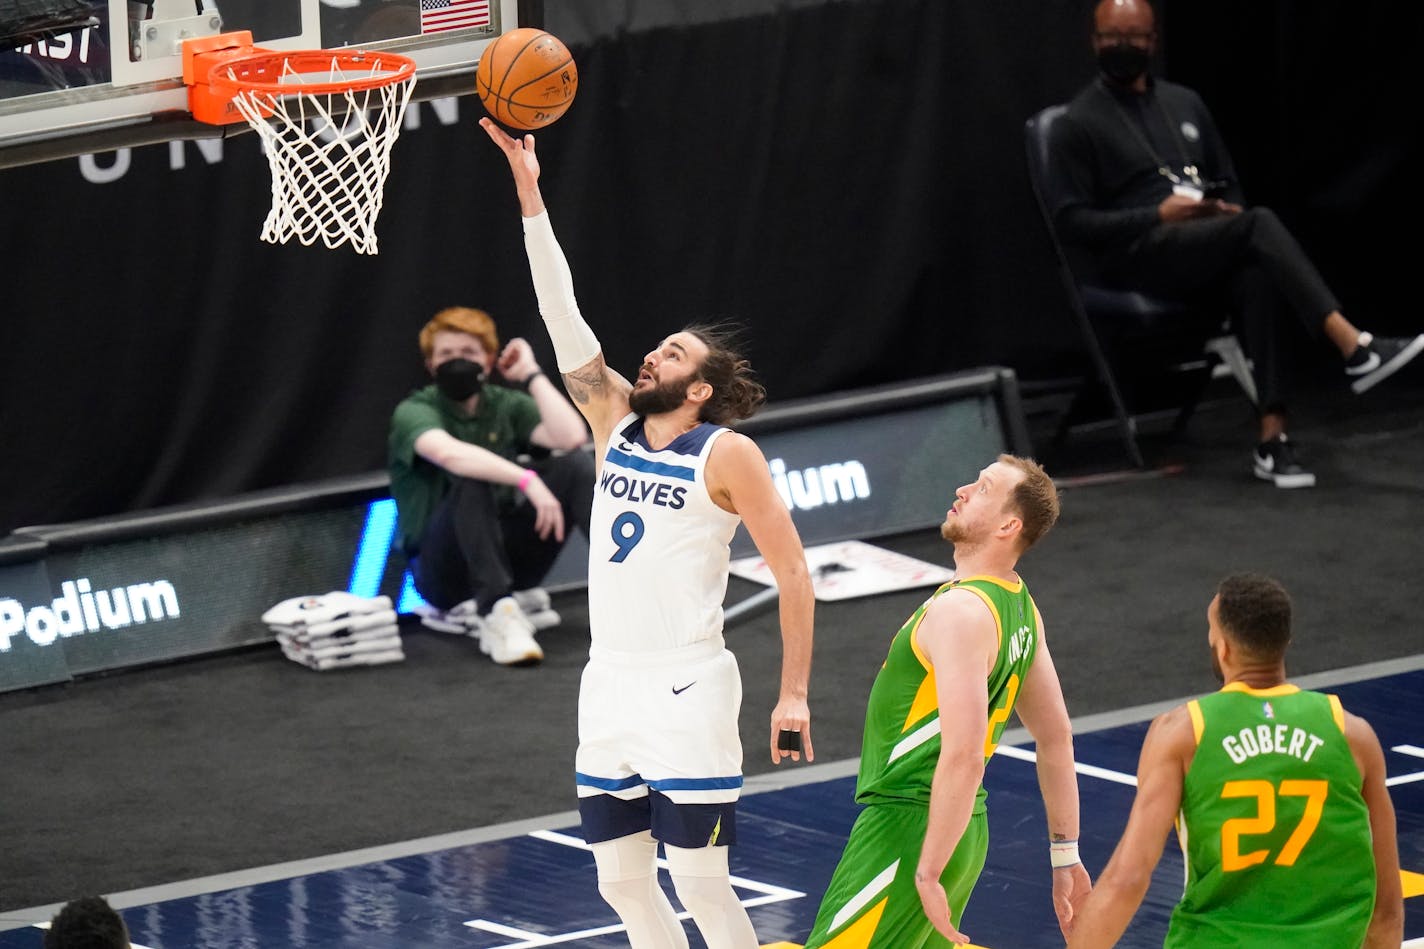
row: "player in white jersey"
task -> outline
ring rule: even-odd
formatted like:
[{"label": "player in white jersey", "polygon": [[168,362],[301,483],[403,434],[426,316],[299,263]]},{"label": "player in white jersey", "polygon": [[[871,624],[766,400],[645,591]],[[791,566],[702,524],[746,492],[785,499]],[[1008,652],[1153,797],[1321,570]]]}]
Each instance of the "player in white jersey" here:
[{"label": "player in white jersey", "polygon": [[710,949],[756,949],[759,941],[729,881],[727,846],[735,841],[735,805],[742,783],[738,718],[742,689],[735,659],[724,647],[722,606],[729,569],[729,544],[738,523],[744,524],[779,586],[783,655],[780,695],[769,724],[772,761],[813,759],[808,701],[814,597],[802,545],[786,506],[775,490],[764,455],[752,440],[722,426],[750,416],[765,398],[746,365],[716,329],[695,326],[670,335],[647,354],[633,384],[607,366],[599,343],[579,312],[567,263],[552,231],[538,184],[540,170],[532,134],[514,140],[486,117],[480,123],[509,160],[523,217],[525,242],[538,302],[569,394],[591,425],[599,463],[590,533],[589,596],[591,650],[580,688],[577,780],[584,837],[595,855],[600,893],[624,922],[633,949],[684,949],[687,937],[657,879],[656,854],[661,841],[676,891]]}]

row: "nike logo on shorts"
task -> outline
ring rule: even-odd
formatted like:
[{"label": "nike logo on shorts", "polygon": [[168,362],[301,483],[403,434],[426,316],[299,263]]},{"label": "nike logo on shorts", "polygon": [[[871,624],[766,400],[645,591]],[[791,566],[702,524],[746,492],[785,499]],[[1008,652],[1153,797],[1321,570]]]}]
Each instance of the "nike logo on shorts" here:
[{"label": "nike logo on shorts", "polygon": [[672,687],[672,693],[676,695],[680,694],[696,684],[696,680],[680,688],[676,687]]}]

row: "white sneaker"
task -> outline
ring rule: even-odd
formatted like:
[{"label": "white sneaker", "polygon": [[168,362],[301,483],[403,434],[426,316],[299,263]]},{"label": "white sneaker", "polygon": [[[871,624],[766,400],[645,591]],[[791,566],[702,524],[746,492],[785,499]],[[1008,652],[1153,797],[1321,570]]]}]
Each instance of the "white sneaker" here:
[{"label": "white sneaker", "polygon": [[540,662],[544,654],[534,638],[535,628],[512,595],[497,600],[489,614],[484,618],[483,627],[479,637],[481,650],[495,662],[502,665],[530,665]]},{"label": "white sneaker", "polygon": [[538,587],[514,591],[512,595],[522,611],[533,625],[537,632],[557,626],[561,623],[561,617],[551,606],[551,601],[547,590]]},{"label": "white sneaker", "polygon": [[414,608],[414,612],[421,617],[421,625],[436,631],[456,635],[478,637],[483,627],[483,618],[478,615],[476,600],[470,599],[457,604],[448,611],[442,611],[428,604],[422,604]]}]

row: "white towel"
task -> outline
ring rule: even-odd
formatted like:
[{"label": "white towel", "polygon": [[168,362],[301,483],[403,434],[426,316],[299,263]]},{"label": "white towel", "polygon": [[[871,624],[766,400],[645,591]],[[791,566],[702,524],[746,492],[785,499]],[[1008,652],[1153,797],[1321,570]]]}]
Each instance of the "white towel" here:
[{"label": "white towel", "polygon": [[296,655],[307,655],[322,658],[370,652],[379,652],[391,649],[403,649],[399,635],[390,634],[382,637],[361,641],[326,640],[310,643],[299,643],[278,639],[283,651],[290,658]]},{"label": "white towel", "polygon": [[387,640],[400,641],[400,626],[378,626],[369,630],[360,630],[355,633],[334,633],[329,636],[311,636],[301,631],[294,633],[279,630],[275,640],[284,645],[296,645],[296,647],[309,648],[327,647],[333,645],[364,643],[383,643]]},{"label": "white towel", "polygon": [[285,634],[311,638],[332,635],[349,635],[372,629],[378,629],[394,625],[399,621],[396,612],[392,609],[385,610],[307,624],[269,623],[269,627],[278,634]]},{"label": "white towel", "polygon": [[303,596],[290,598],[279,602],[262,614],[261,619],[268,624],[289,626],[308,625],[329,622],[341,617],[354,616],[393,609],[393,603],[388,596],[362,597],[342,591],[333,591],[319,596]]},{"label": "white towel", "polygon": [[371,666],[403,661],[405,656],[401,649],[392,649],[376,652],[351,654],[343,657],[329,657],[299,656],[287,655],[288,658],[305,666],[319,671],[360,666]]}]

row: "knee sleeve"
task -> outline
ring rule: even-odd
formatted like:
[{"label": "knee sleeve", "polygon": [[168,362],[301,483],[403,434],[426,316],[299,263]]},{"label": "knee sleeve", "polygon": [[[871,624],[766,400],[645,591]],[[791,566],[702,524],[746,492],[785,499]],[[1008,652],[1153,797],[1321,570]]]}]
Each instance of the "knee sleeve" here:
[{"label": "knee sleeve", "polygon": [[759,944],[748,916],[730,883],[727,847],[712,847],[689,849],[666,846],[669,869],[678,898],[692,916],[709,949],[757,949]]},{"label": "knee sleeve", "polygon": [[687,949],[688,944],[685,932],[666,896],[657,882],[656,861],[657,843],[648,831],[592,845],[597,870],[599,893],[624,923],[632,949]]}]

